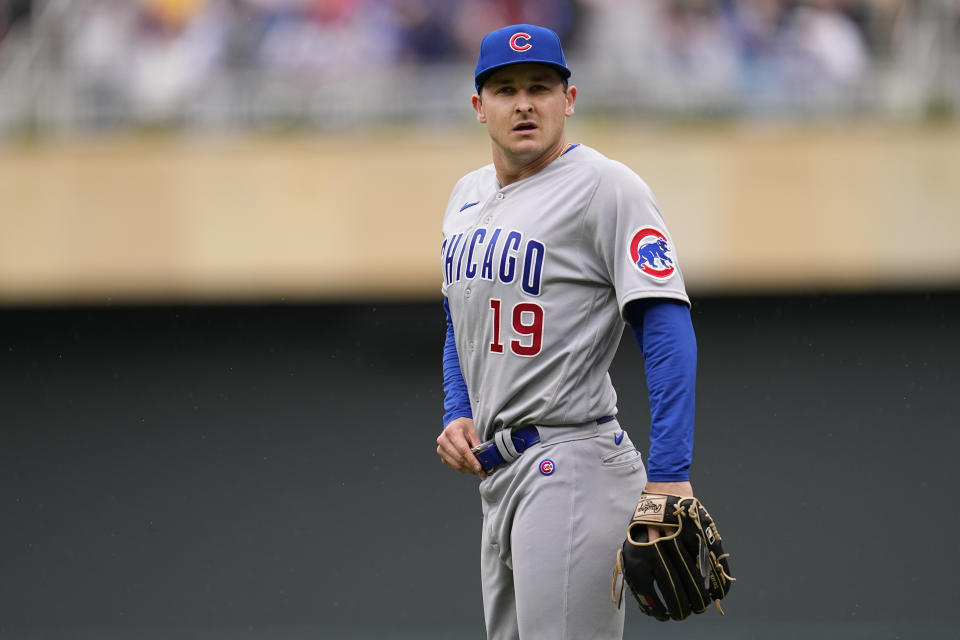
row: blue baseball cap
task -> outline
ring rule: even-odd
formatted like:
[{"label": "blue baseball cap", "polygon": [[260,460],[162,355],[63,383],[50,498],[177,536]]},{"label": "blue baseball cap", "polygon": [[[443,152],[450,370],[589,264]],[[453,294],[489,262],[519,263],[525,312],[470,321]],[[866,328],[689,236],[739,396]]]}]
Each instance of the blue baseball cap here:
[{"label": "blue baseball cap", "polygon": [[482,39],[480,52],[475,72],[475,85],[478,93],[485,80],[498,68],[520,63],[540,63],[554,66],[564,79],[569,78],[571,72],[568,68],[561,46],[560,40],[556,33],[547,28],[528,24],[516,24],[490,32]]}]

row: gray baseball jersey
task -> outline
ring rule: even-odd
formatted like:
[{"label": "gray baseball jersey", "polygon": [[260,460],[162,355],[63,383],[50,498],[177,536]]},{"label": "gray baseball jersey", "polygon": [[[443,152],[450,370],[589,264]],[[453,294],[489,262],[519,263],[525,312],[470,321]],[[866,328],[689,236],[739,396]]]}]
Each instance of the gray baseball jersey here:
[{"label": "gray baseball jersey", "polygon": [[444,277],[442,289],[449,302],[460,362],[479,436],[487,441],[498,428],[527,424],[554,425],[580,423],[616,413],[616,394],[608,373],[622,334],[624,305],[631,300],[647,297],[672,298],[689,303],[673,245],[650,188],[631,169],[586,146],[577,145],[534,176],[500,188],[492,163],[465,176],[455,185],[444,216],[441,257]]}]

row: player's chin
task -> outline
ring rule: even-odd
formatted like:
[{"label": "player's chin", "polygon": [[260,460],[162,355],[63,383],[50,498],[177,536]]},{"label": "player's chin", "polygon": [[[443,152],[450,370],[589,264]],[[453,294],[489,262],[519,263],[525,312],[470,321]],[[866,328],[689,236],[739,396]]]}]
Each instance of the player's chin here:
[{"label": "player's chin", "polygon": [[539,136],[524,135],[522,136],[511,136],[508,145],[513,152],[519,154],[536,154],[544,150],[544,145]]}]

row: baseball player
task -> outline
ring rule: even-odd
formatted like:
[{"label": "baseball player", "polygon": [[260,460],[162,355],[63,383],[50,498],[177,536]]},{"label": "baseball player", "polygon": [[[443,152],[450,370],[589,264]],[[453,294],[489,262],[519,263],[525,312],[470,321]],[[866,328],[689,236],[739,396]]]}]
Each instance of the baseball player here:
[{"label": "baseball player", "polygon": [[[584,145],[568,143],[564,121],[573,114],[577,96],[557,34],[537,25],[517,24],[491,32],[482,39],[471,105],[491,138],[492,163],[466,175],[454,187],[445,212],[441,258],[447,327],[443,356],[445,426],[437,441],[440,460],[453,469],[478,476],[483,517],[481,563],[484,614],[489,639],[574,638],[622,638],[624,613],[610,602],[611,558],[623,540],[624,527],[642,490],[693,496],[689,475],[693,443],[696,343],[676,250],[649,187],[629,168]],[[647,469],[617,416],[617,397],[608,372],[626,323],[631,327],[644,356],[651,411],[650,456]],[[643,382],[639,374],[621,383],[631,392],[638,392]]]}]

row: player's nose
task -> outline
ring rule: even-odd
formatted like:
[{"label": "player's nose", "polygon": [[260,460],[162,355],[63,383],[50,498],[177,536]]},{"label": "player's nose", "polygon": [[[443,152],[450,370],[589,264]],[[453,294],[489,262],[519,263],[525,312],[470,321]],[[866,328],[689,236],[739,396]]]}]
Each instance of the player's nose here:
[{"label": "player's nose", "polygon": [[531,101],[526,93],[521,91],[517,95],[517,101],[515,106],[516,112],[528,112],[532,111],[533,107],[532,101]]},{"label": "player's nose", "polygon": [[521,98],[516,104],[515,108],[518,113],[527,113],[532,111],[533,107],[530,101],[525,100]]}]

